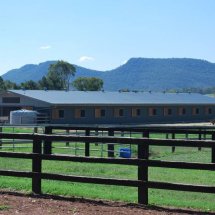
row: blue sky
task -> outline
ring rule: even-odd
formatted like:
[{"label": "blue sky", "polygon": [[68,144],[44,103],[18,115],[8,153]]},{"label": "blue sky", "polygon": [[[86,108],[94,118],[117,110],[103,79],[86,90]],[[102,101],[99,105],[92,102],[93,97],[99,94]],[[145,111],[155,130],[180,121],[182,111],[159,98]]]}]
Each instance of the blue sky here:
[{"label": "blue sky", "polygon": [[11,69],[17,68],[30,63],[35,64],[49,60],[56,60],[60,59],[68,61],[71,63],[98,70],[105,70],[112,69],[122,64],[132,57],[164,58],[179,57],[184,57],[204,59],[215,63],[215,0],[59,0],[0,0],[0,60],[0,75]]}]

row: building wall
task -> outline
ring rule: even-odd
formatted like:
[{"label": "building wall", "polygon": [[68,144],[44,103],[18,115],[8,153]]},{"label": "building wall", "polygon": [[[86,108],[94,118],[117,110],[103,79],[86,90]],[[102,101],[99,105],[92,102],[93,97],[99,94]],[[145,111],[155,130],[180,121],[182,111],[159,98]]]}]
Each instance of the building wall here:
[{"label": "building wall", "polygon": [[[0,116],[8,116],[9,118],[10,111],[22,109],[36,110],[40,110],[45,111],[43,110],[49,109],[50,105],[48,103],[38,100],[24,96],[15,94],[10,92],[4,92],[0,94]],[[12,102],[5,102],[4,99],[7,98],[15,98],[19,100],[20,101]]]},{"label": "building wall", "polygon": [[[188,105],[158,105],[154,106],[150,105],[134,106],[130,105],[130,106],[76,106],[61,106],[53,107],[48,103],[28,97],[9,92],[5,92],[0,94],[0,116],[9,116],[10,111],[23,108],[37,110],[51,116],[51,123],[58,124],[133,124],[156,123],[162,123],[185,122],[204,121],[208,121],[215,118],[215,104],[210,106],[206,105],[194,105],[196,106]],[[14,103],[6,103],[2,100],[6,97],[19,97],[21,101]],[[187,112],[183,115],[179,114],[179,108],[185,108]],[[212,113],[210,114],[206,114],[204,109],[211,107]],[[99,111],[94,110],[105,110],[105,116],[99,116]],[[85,110],[85,117],[80,117],[80,110]],[[198,114],[194,115],[194,108],[200,109]],[[156,115],[152,115],[154,109],[156,109]],[[168,115],[168,109],[171,109],[171,113],[172,114]],[[123,112],[122,116],[120,116],[120,111],[122,108]],[[138,114],[135,114],[137,109],[139,109]],[[60,109],[62,111],[59,113]]]},{"label": "building wall", "polygon": [[[9,92],[5,92],[0,94],[0,106],[27,106],[40,107],[44,107],[51,106],[48,103],[38,100],[31,98],[21,95],[16,94]],[[13,97],[20,98],[20,102],[18,103],[4,103],[2,99],[6,97],[11,97],[9,98]]]},{"label": "building wall", "polygon": [[[56,113],[60,110],[64,110],[64,117],[60,118],[58,116],[52,117],[51,122],[55,124],[64,124],[62,123],[69,124],[129,124],[160,123],[168,123],[179,122],[210,121],[211,119],[215,119],[215,106],[205,106],[203,105],[199,106],[185,106],[186,112],[184,115],[179,115],[179,107],[184,107],[182,106],[147,106],[135,107],[140,109],[140,116],[132,116],[132,106],[126,107],[122,106],[114,107],[110,106],[108,107],[104,107],[100,106],[99,108],[103,109],[107,112],[104,117],[96,117],[95,109],[99,107],[83,107],[85,106],[79,107],[59,107],[54,109]],[[79,109],[85,110],[85,117],[76,117],[76,110]],[[115,116],[115,109],[124,109],[123,116]],[[157,110],[155,116],[150,116],[149,111],[150,108],[154,108]],[[171,115],[165,115],[164,110],[166,108],[171,108]],[[194,107],[199,109],[199,113],[194,116],[193,112]],[[212,112],[211,114],[206,114],[206,107],[210,107]]]}]

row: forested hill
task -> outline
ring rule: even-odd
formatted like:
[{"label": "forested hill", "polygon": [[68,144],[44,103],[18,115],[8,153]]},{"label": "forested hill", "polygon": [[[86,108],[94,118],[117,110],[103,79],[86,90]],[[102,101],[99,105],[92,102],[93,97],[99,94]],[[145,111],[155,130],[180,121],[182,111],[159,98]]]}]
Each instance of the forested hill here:
[{"label": "forested hill", "polygon": [[[150,58],[131,58],[127,63],[113,70],[103,72],[101,71],[90,70],[82,67],[76,66],[77,72],[75,78],[82,76],[92,76],[101,78],[104,82],[104,90],[110,90],[128,89],[133,90],[154,90],[156,91],[169,89],[192,88],[190,87],[201,88],[205,88],[215,86],[215,64],[204,60],[184,58],[154,59]],[[37,81],[47,74],[48,66],[55,61],[48,61],[37,65],[26,65],[18,69],[11,70],[2,76],[4,80],[9,80],[18,83],[29,80],[33,80]]]}]

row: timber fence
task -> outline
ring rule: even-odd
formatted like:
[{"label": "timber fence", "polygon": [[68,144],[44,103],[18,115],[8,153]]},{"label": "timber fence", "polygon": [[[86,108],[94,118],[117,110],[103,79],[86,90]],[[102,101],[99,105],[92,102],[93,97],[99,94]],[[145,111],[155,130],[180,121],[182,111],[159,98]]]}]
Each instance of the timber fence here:
[{"label": "timber fence", "polygon": [[[149,167],[170,168],[184,169],[207,170],[214,171],[215,169],[214,155],[215,149],[215,140],[201,140],[161,139],[149,139],[149,133],[145,131],[142,138],[111,137],[85,136],[58,135],[54,134],[18,134],[0,133],[0,139],[4,139],[33,140],[33,149],[31,153],[0,152],[0,157],[27,159],[32,160],[32,171],[24,171],[0,170],[0,175],[3,176],[24,177],[32,179],[32,191],[36,194],[42,194],[41,185],[42,180],[53,180],[75,182],[123,186],[138,187],[138,203],[143,204],[148,204],[148,189],[158,189],[195,192],[207,193],[211,193],[215,194],[215,186],[184,184],[155,181],[149,181],[148,172]],[[49,160],[75,162],[94,163],[111,164],[128,165],[137,166],[137,180],[94,177],[67,175],[42,172],[42,164],[44,160]],[[137,145],[138,150],[137,153],[138,154],[137,158],[116,158],[112,157],[106,158],[92,157],[86,156],[80,157],[68,155],[59,155],[50,153],[51,143],[54,141],[59,141],[70,142],[77,141],[83,143],[86,147],[92,143],[103,144],[126,144]],[[177,162],[173,161],[150,160],[149,155],[149,146],[193,147],[197,147],[210,148],[212,153],[212,163]],[[212,139],[215,139],[214,133]]]},{"label": "timber fence", "polygon": [[[212,139],[215,130],[215,126],[161,126],[163,125],[155,126],[142,126],[138,127],[126,126],[92,126],[58,125],[41,125],[36,127],[27,125],[15,126],[8,125],[6,126],[0,126],[0,132],[2,132],[7,128],[12,129],[12,133],[16,132],[20,129],[27,128],[30,132],[35,133],[53,134],[89,136],[104,136],[127,137],[134,137],[141,138],[143,133],[148,133],[149,138],[157,136],[158,138],[169,139],[173,139],[200,140],[207,140]],[[86,143],[84,148],[78,147],[76,143],[71,147],[67,141],[65,146],[55,146],[50,142],[46,141],[45,153],[52,154],[52,150],[55,148],[62,149],[74,150],[74,154],[77,155],[79,151],[84,150],[85,156],[90,156],[91,151],[100,151],[102,157],[107,152],[109,157],[114,157],[118,151],[115,144],[107,144],[107,147],[105,149],[102,144],[100,149],[94,149],[90,148],[90,144]],[[31,143],[31,140],[21,140],[9,139],[7,140],[0,140],[0,148],[11,148],[14,152],[16,148],[31,148],[31,145],[26,145],[27,143]],[[172,146],[172,153],[174,153],[177,147]],[[198,147],[199,152],[202,147]],[[215,156],[214,159],[215,162]]]},{"label": "timber fence", "polygon": [[[92,135],[97,136],[101,133],[101,136],[115,136],[119,137],[119,136],[123,137],[124,136],[131,137],[136,134],[139,137],[144,137],[146,133],[148,138],[155,134],[161,135],[165,135],[164,139],[178,139],[178,135],[183,135],[183,137],[179,137],[182,139],[191,140],[193,139],[196,140],[215,140],[215,126],[200,126],[196,127],[184,126],[159,126],[131,127],[133,126],[127,127],[108,127],[102,126],[98,127],[92,126],[64,126],[60,125],[56,126],[52,125],[53,126],[46,126],[44,130],[44,134],[52,134],[64,130],[68,133],[72,130],[72,134],[79,134],[83,136],[88,136]],[[114,157],[115,148],[115,144],[108,144],[107,147],[108,157]],[[85,144],[85,156],[90,156],[90,145],[87,141]],[[45,153],[52,154],[52,149],[51,142],[47,140],[47,148]],[[212,162],[215,163],[215,148],[212,148]],[[172,146],[172,152],[174,153],[176,149],[176,146]],[[201,151],[201,147],[198,147],[198,150]],[[195,138],[191,137],[195,135]]]}]

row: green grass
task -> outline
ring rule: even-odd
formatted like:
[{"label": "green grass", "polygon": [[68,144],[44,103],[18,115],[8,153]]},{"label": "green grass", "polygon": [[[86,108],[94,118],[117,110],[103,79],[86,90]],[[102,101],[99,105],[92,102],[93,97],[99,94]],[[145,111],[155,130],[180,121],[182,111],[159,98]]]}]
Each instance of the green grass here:
[{"label": "green grass", "polygon": [[[30,128],[25,127],[27,128],[17,127],[13,127],[9,126],[11,127],[3,127],[2,132],[8,133],[12,133],[10,132],[15,133],[33,133],[34,132],[34,128],[32,127],[33,128],[28,127]],[[40,127],[39,130],[40,131],[41,131]]]},{"label": "green grass", "polygon": [[7,210],[10,208],[9,206],[5,205],[0,205],[0,211]]},{"label": "green grass", "polygon": [[[137,188],[133,188],[120,186],[113,186],[89,184],[42,180],[42,191],[45,193],[60,195],[113,200],[131,202],[137,202]],[[43,172],[96,177],[127,179],[137,179],[137,168],[138,167],[106,164],[96,164],[56,161],[43,161]],[[150,189],[149,192],[149,203],[157,205],[200,209],[206,211],[215,211],[215,194],[207,194],[187,192]],[[156,181],[205,185],[215,186],[215,175],[213,171],[186,170],[162,168],[149,168],[149,180]],[[150,159],[180,161],[209,163],[211,158],[211,151],[208,149],[203,149],[199,152],[197,148],[189,148],[177,147],[175,153],[171,153],[171,147],[152,146],[154,147],[150,147]],[[15,190],[20,190],[28,192],[31,192],[31,180],[27,179],[10,177],[0,177],[0,188]],[[31,161],[26,159],[18,159],[0,158],[0,169],[5,169],[31,171],[32,165]],[[54,153],[74,154],[75,150],[71,148],[67,149],[58,149],[59,146],[65,146],[65,143],[54,143],[55,148],[53,149]],[[91,144],[92,154],[94,156],[107,156],[107,152],[101,153],[101,145]],[[32,148],[15,148],[14,150],[19,152],[23,151],[30,152]],[[70,143],[70,147],[78,147],[83,148],[82,143]],[[76,155],[83,155],[84,150],[77,150]],[[132,146],[134,152],[131,156],[136,156],[135,152],[136,148]],[[162,137],[156,134],[152,137],[157,138]],[[22,144],[22,146],[30,146],[30,144]],[[136,133],[134,137],[139,137]],[[103,146],[104,151],[107,146]],[[196,138],[195,134],[192,138]],[[117,152],[119,147],[118,145]]]}]

